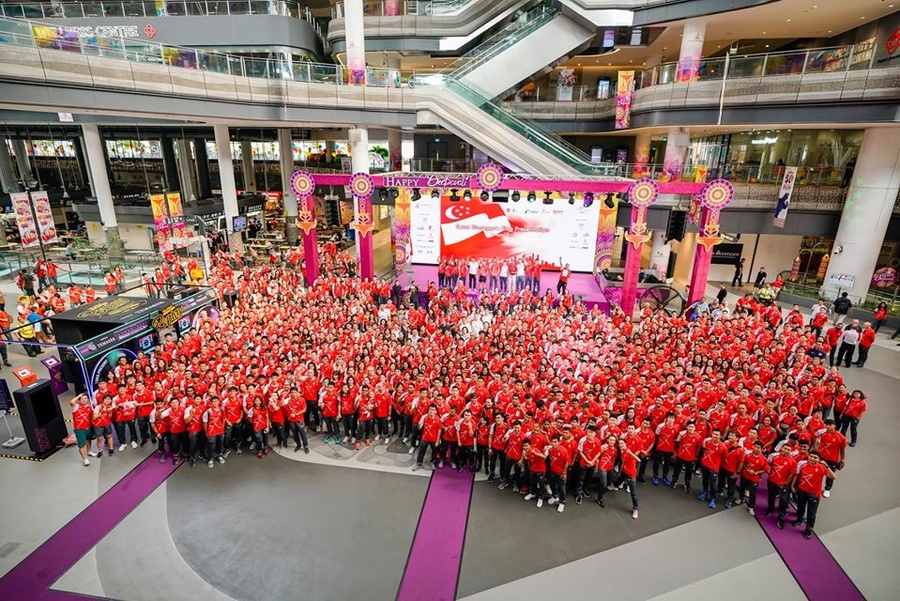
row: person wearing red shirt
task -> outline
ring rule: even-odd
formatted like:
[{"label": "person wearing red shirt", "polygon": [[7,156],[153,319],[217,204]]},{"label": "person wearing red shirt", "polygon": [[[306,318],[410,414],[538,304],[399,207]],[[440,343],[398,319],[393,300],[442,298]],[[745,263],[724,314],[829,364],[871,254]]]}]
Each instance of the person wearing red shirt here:
[{"label": "person wearing red shirt", "polygon": [[874,344],[876,337],[876,331],[872,328],[871,323],[865,322],[861,333],[858,348],[858,357],[855,366],[863,368],[867,360],[870,348]]},{"label": "person wearing red shirt", "polygon": [[[340,399],[340,407],[341,417],[344,434],[343,443],[349,442],[355,445],[357,441],[357,396],[353,394],[348,383],[344,383],[341,388]],[[342,442],[337,439],[336,443]]]},{"label": "person wearing red shirt", "polygon": [[508,429],[504,415],[498,412],[494,417],[494,423],[490,425],[488,444],[489,465],[488,468],[488,481],[494,481],[496,472],[497,462],[499,458],[501,479],[507,471],[506,442],[505,437]]},{"label": "person wearing red shirt", "polygon": [[[845,454],[847,443],[845,436],[837,431],[835,421],[831,419],[825,421],[825,428],[818,431],[817,451],[822,461],[834,472],[841,470],[844,466]],[[826,478],[825,487],[823,494],[824,497],[828,498],[834,482],[833,478]]]},{"label": "person wearing red shirt", "polygon": [[547,462],[549,470],[547,481],[553,496],[547,501],[551,505],[558,504],[557,512],[562,513],[565,507],[567,474],[572,459],[565,447],[561,445],[559,436],[555,435],[551,438],[550,446],[547,452]]},{"label": "person wearing red shirt", "polygon": [[266,405],[269,415],[270,428],[274,432],[277,446],[284,449],[288,448],[285,427],[285,418],[283,410],[283,405],[284,401],[282,397],[283,392],[280,388],[273,391],[270,388],[270,396],[269,401]]},{"label": "person wearing red shirt", "polygon": [[759,440],[753,443],[753,451],[745,454],[741,474],[740,498],[745,498],[747,505],[748,511],[751,516],[755,516],[755,505],[758,487],[761,475],[769,471],[769,464],[763,452],[763,445]]},{"label": "person wearing red shirt", "polygon": [[246,415],[251,424],[255,446],[257,450],[257,458],[262,459],[264,455],[268,455],[270,451],[268,445],[268,434],[270,426],[270,417],[269,412],[263,403],[262,396],[255,396],[253,400],[253,405],[245,411]]},{"label": "person wearing red shirt", "polygon": [[662,479],[664,486],[671,487],[672,483],[668,478],[669,470],[673,464],[676,441],[679,431],[675,423],[675,414],[670,412],[666,416],[664,422],[657,427],[656,432],[656,444],[653,454],[653,475],[652,482],[654,486],[659,484],[660,467],[661,463],[663,467],[662,474]]},{"label": "person wearing red shirt", "polygon": [[483,470],[488,476],[489,454],[489,442],[491,425],[487,415],[483,414],[478,419],[478,423],[476,427],[475,445],[476,446],[474,472],[477,473]]},{"label": "person wearing red shirt", "polygon": [[[501,474],[501,483],[497,488],[501,490],[505,488],[510,484],[513,484],[515,490],[523,485],[522,478],[522,467],[521,463],[525,435],[522,431],[522,423],[518,421],[514,423],[512,430],[507,431],[505,435],[506,449],[506,471]],[[512,482],[510,482],[510,471],[514,472]]]},{"label": "person wearing red shirt", "polygon": [[642,419],[640,429],[635,433],[635,437],[639,442],[639,451],[635,451],[641,459],[639,467],[638,482],[642,484],[646,482],[644,475],[652,454],[656,438],[655,434],[651,428],[651,420],[646,417]]},{"label": "person wearing red shirt", "polygon": [[522,446],[523,450],[522,457],[519,461],[520,465],[527,463],[528,477],[528,494],[525,495],[524,500],[528,501],[537,498],[536,508],[541,508],[544,502],[545,490],[545,481],[546,463],[547,455],[544,451],[533,446],[530,439],[524,439]]},{"label": "person wearing red shirt", "polygon": [[609,435],[606,439],[606,443],[601,445],[600,450],[596,459],[596,466],[599,479],[599,485],[597,503],[600,507],[605,507],[604,498],[605,494],[609,489],[609,485],[612,481],[611,476],[617,459],[619,454],[618,445],[618,438],[614,435]]},{"label": "person wearing red shirt", "polygon": [[112,403],[112,396],[105,396],[101,402],[94,407],[92,421],[97,448],[97,457],[102,456],[102,442],[106,441],[106,447],[109,457],[114,454],[113,446],[112,427],[112,416],[114,409]]},{"label": "person wearing red shirt", "polygon": [[151,436],[149,418],[154,406],[154,396],[152,391],[147,389],[143,381],[138,380],[136,384],[133,400],[135,402],[137,411],[137,423],[141,438],[140,447],[145,446]]},{"label": "person wearing red shirt", "polygon": [[842,419],[840,429],[840,433],[846,435],[848,427],[850,431],[850,447],[855,447],[857,443],[857,432],[859,421],[867,409],[866,396],[861,390],[854,390],[851,394],[841,413]]},{"label": "person wearing red shirt", "polygon": [[183,411],[184,419],[187,425],[188,441],[188,453],[189,465],[193,467],[202,448],[204,455],[206,450],[204,426],[202,419],[206,408],[204,406],[200,397],[193,396],[193,392],[192,387],[188,387],[188,400]]},{"label": "person wearing red shirt", "polygon": [[[807,460],[798,462],[793,488],[797,495],[797,519],[791,523],[795,527],[805,523],[806,527],[802,536],[809,541],[813,533],[820,497],[823,487],[823,480],[827,478],[836,479],[835,474],[829,467],[820,461],[820,455],[815,451],[811,451]],[[779,519],[777,523],[778,528],[783,528],[784,519]]]},{"label": "person wearing red shirt", "polygon": [[383,438],[386,445],[390,444],[390,432],[389,421],[391,416],[392,406],[392,400],[384,382],[380,382],[376,385],[373,399],[374,403],[374,411],[376,422],[375,442],[378,443],[379,437]]},{"label": "person wearing red shirt", "polygon": [[625,481],[631,496],[632,504],[632,519],[638,519],[638,499],[636,490],[636,479],[640,457],[632,451],[624,440],[619,440],[619,449],[621,464],[621,472],[625,477]]},{"label": "person wearing red shirt", "polygon": [[456,441],[457,445],[455,458],[451,458],[455,461],[457,471],[461,471],[466,468],[474,470],[475,446],[475,441],[477,426],[470,410],[463,410],[462,419],[455,424]]},{"label": "person wearing red shirt", "polygon": [[225,421],[225,433],[224,438],[226,447],[225,458],[229,455],[232,449],[238,454],[242,454],[241,446],[244,436],[242,432],[242,428],[244,415],[242,402],[238,395],[238,388],[235,386],[230,386],[228,390],[228,396],[224,399],[223,406]]},{"label": "person wearing red shirt", "polygon": [[132,448],[137,448],[137,432],[135,420],[136,418],[136,404],[132,399],[126,388],[121,388],[118,392],[114,405],[114,427],[119,443],[119,452],[125,451],[126,446],[125,437],[127,425],[129,431],[131,444]]},{"label": "person wearing red shirt", "polygon": [[671,485],[671,488],[676,488],[682,469],[685,471],[684,488],[685,493],[689,494],[691,490],[691,482],[697,458],[702,441],[701,437],[695,432],[695,426],[693,422],[688,422],[685,431],[679,434],[676,441],[675,463]]},{"label": "person wearing red shirt", "polygon": [[81,394],[70,400],[70,405],[72,409],[73,423],[74,431],[79,454],[83,462],[83,466],[90,466],[88,455],[90,448],[90,442],[93,410],[91,406],[89,397],[85,394]]},{"label": "person wearing red shirt", "polygon": [[308,405],[305,397],[301,395],[297,387],[291,387],[289,398],[283,401],[283,410],[287,420],[287,434],[293,437],[295,444],[294,453],[299,452],[302,447],[305,454],[309,454],[309,449],[305,418]]},{"label": "person wearing red shirt", "polygon": [[433,404],[428,407],[427,414],[422,417],[418,423],[418,427],[421,432],[421,440],[418,447],[418,452],[416,458],[416,462],[412,469],[415,471],[422,468],[426,450],[430,447],[432,453],[431,460],[433,467],[436,462],[443,424],[437,413],[437,407]]},{"label": "person wearing red shirt", "polygon": [[[166,459],[165,456],[165,448],[169,438],[168,423],[166,417],[168,409],[165,405],[164,399],[157,397],[154,401],[154,408],[150,416],[150,426],[158,445],[159,462],[164,463]],[[171,443],[169,445],[171,449]]]},{"label": "person wearing red shirt", "polygon": [[324,440],[326,444],[330,442],[340,443],[340,428],[338,423],[339,409],[339,395],[333,383],[328,382],[327,386],[318,403],[321,414],[325,422],[326,430],[326,436]]},{"label": "person wearing red shirt", "polygon": [[224,464],[225,460],[223,456],[224,451],[225,413],[221,406],[221,402],[218,397],[214,396],[210,398],[210,406],[204,413],[202,417],[207,441],[207,449],[208,467],[212,468],[214,464],[213,461],[217,460],[220,464]]},{"label": "person wearing red shirt", "polygon": [[716,497],[718,493],[718,475],[727,451],[725,446],[721,441],[721,432],[715,428],[711,433],[710,437],[703,441],[703,454],[701,460],[701,469],[702,475],[703,491],[699,497],[700,501],[708,501],[709,508],[716,509]]},{"label": "person wearing red shirt", "polygon": [[783,522],[790,504],[790,491],[796,469],[796,461],[791,455],[791,447],[787,445],[782,445],[778,452],[771,455],[769,459],[769,472],[767,484],[767,505],[763,515],[770,516],[775,508],[775,499],[778,498],[778,519]]},{"label": "person wearing red shirt", "polygon": [[[584,485],[586,481],[590,481],[593,475],[602,446],[602,442],[597,435],[597,429],[595,425],[588,425],[586,435],[578,442],[578,446],[576,450],[576,476],[575,489],[576,495],[575,499],[577,504],[581,504],[584,498],[591,498],[590,492],[586,491]],[[605,489],[606,484],[605,481],[600,489]]]}]

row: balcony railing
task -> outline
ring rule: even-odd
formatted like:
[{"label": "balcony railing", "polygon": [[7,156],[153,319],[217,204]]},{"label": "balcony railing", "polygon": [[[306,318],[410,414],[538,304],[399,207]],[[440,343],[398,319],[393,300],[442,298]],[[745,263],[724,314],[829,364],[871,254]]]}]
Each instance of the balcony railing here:
[{"label": "balcony railing", "polygon": [[[363,0],[363,15],[367,17],[431,16],[450,16],[459,14],[468,6],[478,0]],[[332,8],[332,18],[341,19],[345,17],[344,1],[337,1]]]},{"label": "balcony railing", "polygon": [[0,17],[36,19],[57,18],[130,17],[239,15],[262,14],[290,16],[312,20],[312,16],[308,8],[296,6],[281,0],[236,0],[232,1],[180,0],[170,0],[163,3],[152,1],[114,1],[104,0],[100,2],[5,3],[0,6]]}]

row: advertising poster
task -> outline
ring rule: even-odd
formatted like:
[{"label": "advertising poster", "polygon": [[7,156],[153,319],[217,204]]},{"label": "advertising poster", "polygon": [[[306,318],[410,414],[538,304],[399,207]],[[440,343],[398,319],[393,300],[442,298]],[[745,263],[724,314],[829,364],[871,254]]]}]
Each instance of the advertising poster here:
[{"label": "advertising poster", "polygon": [[633,99],[634,81],[634,71],[619,71],[616,92],[616,106],[615,129],[626,129],[630,127],[631,108]]},{"label": "advertising poster", "polygon": [[59,240],[49,199],[47,192],[43,191],[37,191],[31,193],[34,206],[34,211],[37,218],[38,231],[41,241],[45,244],[50,244],[57,243]]},{"label": "advertising poster", "polygon": [[171,192],[166,194],[166,199],[168,211],[170,233],[175,247],[179,249],[188,245],[182,242],[186,236],[186,228],[182,202],[179,192]]},{"label": "advertising poster", "polygon": [[16,216],[16,220],[20,235],[22,247],[28,248],[40,245],[37,227],[31,209],[27,192],[21,193],[11,193],[10,196],[13,210]]},{"label": "advertising poster", "polygon": [[166,204],[167,200],[165,194],[150,194],[150,200],[156,234],[156,240],[161,252],[171,251],[172,247],[170,239],[170,230]]},{"label": "advertising poster", "polygon": [[573,68],[563,68],[565,69],[560,69],[558,77],[557,101],[564,102],[571,102],[573,99],[574,86],[577,80],[577,77]]},{"label": "advertising poster", "polygon": [[472,190],[472,200],[451,201],[449,194],[439,199],[424,198],[411,205],[411,239],[413,263],[437,263],[441,256],[507,259],[523,255],[539,255],[547,265],[558,265],[560,259],[575,271],[592,272],[594,264],[600,203],[596,201],[586,209],[581,199],[570,205],[567,201],[568,195],[552,194],[553,204],[542,204],[543,193],[539,193],[536,202],[527,202],[524,193],[521,202],[498,203],[480,200],[480,190]]},{"label": "advertising poster", "polygon": [[395,202],[394,211],[394,218],[392,222],[392,245],[394,252],[396,269],[400,270],[409,266],[412,252],[411,245],[411,214],[411,197],[409,188],[399,188],[399,195]]},{"label": "advertising poster", "polygon": [[778,198],[774,214],[773,225],[782,228],[784,227],[789,208],[797,172],[798,167],[786,167],[785,170],[782,183],[778,194]]}]

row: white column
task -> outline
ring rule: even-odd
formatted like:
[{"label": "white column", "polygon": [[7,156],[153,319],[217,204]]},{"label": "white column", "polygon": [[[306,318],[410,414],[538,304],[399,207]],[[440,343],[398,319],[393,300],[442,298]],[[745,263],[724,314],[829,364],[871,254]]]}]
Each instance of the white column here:
[{"label": "white column", "polygon": [[216,145],[224,212],[231,250],[244,252],[243,243],[240,233],[235,233],[233,229],[233,218],[239,214],[233,163],[228,125],[214,125],[214,133]]},{"label": "white column", "polygon": [[14,139],[12,142],[17,166],[18,166],[20,177],[27,182],[34,179],[34,175],[28,158],[25,141],[24,140]]},{"label": "white column", "polygon": [[366,81],[365,41],[364,32],[363,0],[344,0],[346,52],[348,71],[348,83],[355,85],[365,85]]},{"label": "white column", "polygon": [[280,157],[281,176],[283,195],[283,202],[285,217],[285,233],[288,245],[293,245],[297,244],[298,233],[296,222],[298,214],[298,200],[291,189],[290,180],[293,170],[293,153],[290,129],[283,128],[278,130],[278,137]]},{"label": "white column", "polygon": [[12,161],[12,157],[9,148],[7,139],[4,138],[0,140],[0,186],[5,193],[16,192],[20,191]]},{"label": "white column", "polygon": [[681,175],[684,165],[684,160],[687,149],[690,144],[690,136],[688,130],[683,128],[673,127],[668,132],[664,163],[664,172],[668,178],[668,181],[678,181]]},{"label": "white column", "polygon": [[253,160],[251,140],[242,140],[240,144],[241,146],[241,157],[242,173],[245,191],[252,192],[257,191]]},{"label": "white column", "polygon": [[706,27],[706,21],[690,21],[684,26],[680,51],[676,74],[676,82],[689,82],[697,80],[701,61]]},{"label": "white column", "polygon": [[402,171],[402,135],[400,131],[391,129],[393,130],[388,130],[388,150],[389,154],[388,171]]},{"label": "white column", "polygon": [[104,143],[99,131],[99,127],[95,124],[82,124],[84,146],[87,157],[90,176],[90,182],[94,196],[97,198],[102,225],[106,234],[107,241],[119,238],[117,220],[106,167],[106,157],[103,147]]},{"label": "white column", "polygon": [[635,142],[633,163],[634,161],[633,177],[638,178],[646,174],[649,176],[648,170],[649,156],[651,144],[651,135],[648,133],[639,133],[636,137]]},{"label": "white column", "polygon": [[392,57],[387,60],[388,78],[388,87],[400,88],[401,84],[401,63],[399,57]]},{"label": "white column", "polygon": [[352,173],[369,173],[369,166],[368,147],[369,143],[368,132],[367,128],[350,129],[348,133],[351,147],[351,169]]},{"label": "white column", "polygon": [[652,233],[649,271],[665,282],[667,276],[666,272],[668,265],[671,252],[671,248],[668,242],[666,242],[665,230],[656,230]]},{"label": "white column", "polygon": [[[826,300],[832,300],[841,292],[847,292],[853,303],[858,304],[867,295],[900,186],[900,128],[867,128],[862,143],[845,205],[843,209],[823,288]],[[830,284],[831,275],[846,274],[855,278],[852,286]]]}]

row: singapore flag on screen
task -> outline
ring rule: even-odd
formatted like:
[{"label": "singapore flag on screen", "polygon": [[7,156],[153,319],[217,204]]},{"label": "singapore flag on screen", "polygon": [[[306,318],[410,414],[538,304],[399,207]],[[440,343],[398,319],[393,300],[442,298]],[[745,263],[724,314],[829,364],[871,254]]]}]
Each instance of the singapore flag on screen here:
[{"label": "singapore flag on screen", "polygon": [[494,203],[486,203],[474,199],[470,201],[452,202],[448,200],[442,203],[441,229],[444,247],[456,247],[454,254],[480,254],[476,250],[484,241],[512,231],[512,227],[502,207]]}]

